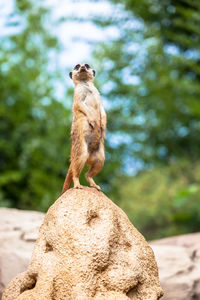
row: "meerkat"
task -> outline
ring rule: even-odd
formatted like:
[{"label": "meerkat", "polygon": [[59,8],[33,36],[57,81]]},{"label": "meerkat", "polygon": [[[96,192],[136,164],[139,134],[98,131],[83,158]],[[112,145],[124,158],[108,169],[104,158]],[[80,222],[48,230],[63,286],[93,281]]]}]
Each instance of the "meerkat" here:
[{"label": "meerkat", "polygon": [[106,128],[106,114],[98,91],[94,84],[95,71],[87,64],[77,64],[69,74],[75,85],[73,103],[72,111],[73,115],[71,134],[72,143],[70,159],[70,166],[64,182],[62,193],[63,193],[70,188],[73,181],[74,185],[74,188],[83,188],[79,181],[79,177],[82,170],[85,165],[89,166],[89,169],[85,176],[90,185],[100,191],[100,187],[94,182],[93,177],[99,173],[103,167],[105,158],[104,143]]}]

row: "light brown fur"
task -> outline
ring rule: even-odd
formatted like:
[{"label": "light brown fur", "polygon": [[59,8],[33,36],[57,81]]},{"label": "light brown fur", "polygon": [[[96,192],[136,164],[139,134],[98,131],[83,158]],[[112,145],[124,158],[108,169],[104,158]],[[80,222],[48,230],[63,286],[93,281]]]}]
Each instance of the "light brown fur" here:
[{"label": "light brown fur", "polygon": [[70,161],[70,165],[63,187],[62,194],[71,187],[72,181],[74,182],[74,188],[82,188],[79,181],[79,177],[82,170],[85,165],[89,166],[89,169],[85,176],[90,185],[100,190],[99,186],[95,184],[93,177],[99,173],[103,166],[105,158],[104,146],[104,142],[106,127],[106,114],[103,107],[99,93],[93,83],[95,73],[89,65],[85,64],[80,64],[75,66],[72,72],[70,72],[70,77],[72,78],[75,85],[74,95],[72,113],[73,111],[73,118],[71,132],[72,144]]}]

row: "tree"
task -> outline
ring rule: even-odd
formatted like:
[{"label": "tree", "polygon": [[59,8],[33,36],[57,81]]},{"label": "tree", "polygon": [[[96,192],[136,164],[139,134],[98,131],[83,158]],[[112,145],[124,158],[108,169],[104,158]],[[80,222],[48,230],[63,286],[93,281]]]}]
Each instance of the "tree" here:
[{"label": "tree", "polygon": [[[98,82],[101,92],[107,103],[108,121],[108,133],[107,137],[110,153],[114,152],[119,159],[120,167],[123,173],[117,178],[112,191],[114,199],[118,199],[117,203],[125,210],[131,220],[142,232],[148,238],[159,238],[163,236],[195,231],[199,230],[199,215],[198,211],[199,201],[199,170],[200,103],[200,66],[200,5],[197,1],[181,0],[176,1],[172,0],[157,1],[149,0],[124,0],[120,2],[112,0],[113,8],[111,16],[94,18],[94,23],[102,28],[115,28],[118,34],[111,40],[95,45],[94,58],[99,70]],[[135,173],[136,177],[128,176]]]},{"label": "tree", "polygon": [[120,201],[118,203],[122,209],[126,212],[132,222],[145,236],[148,240],[187,233],[199,231],[200,214],[199,210],[200,200],[199,176],[200,172],[200,165],[199,161],[193,164],[187,161],[181,161],[167,166],[157,166],[151,169],[140,171],[135,177],[124,177],[117,183],[120,185],[119,194]]},{"label": "tree", "polygon": [[[199,76],[200,72],[199,64],[200,54],[199,46],[200,42],[200,4],[194,1],[182,0],[178,1],[168,0],[160,2],[141,0],[135,1],[123,0],[119,6],[120,13],[113,13],[112,17],[93,20],[100,26],[116,26],[119,31],[119,36],[112,41],[102,43],[97,46],[94,53],[94,57],[98,63],[101,75],[99,81],[99,85],[110,106],[109,114],[111,121],[109,125],[109,135],[123,136],[116,150],[121,154],[123,149],[125,156],[136,159],[144,166],[144,164],[151,165],[155,163],[167,163],[185,157],[195,160],[199,157],[198,139],[200,132],[200,104],[199,100],[200,94]],[[124,11],[120,5],[124,4]]]},{"label": "tree", "polygon": [[[52,66],[50,58],[53,54],[55,61],[59,45],[57,39],[49,32],[47,19],[50,17],[48,10],[37,2],[29,0],[16,0],[15,7],[7,26],[15,26],[15,33],[5,36],[1,36],[0,65],[0,136],[1,140],[0,147],[0,174],[0,184],[1,190],[0,197],[1,205],[12,206],[20,208],[43,210],[47,209],[52,202],[57,198],[61,191],[64,178],[64,164],[70,147],[69,138],[67,143],[67,134],[69,137],[70,113],[57,99],[54,86],[60,79],[58,70]],[[18,19],[17,23],[13,23],[13,19]]]}]

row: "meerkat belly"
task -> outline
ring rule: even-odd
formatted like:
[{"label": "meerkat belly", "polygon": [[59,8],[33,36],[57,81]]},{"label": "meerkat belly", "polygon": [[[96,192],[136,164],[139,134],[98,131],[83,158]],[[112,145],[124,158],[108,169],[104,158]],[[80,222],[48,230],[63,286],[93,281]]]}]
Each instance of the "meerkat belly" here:
[{"label": "meerkat belly", "polygon": [[90,111],[90,114],[93,120],[93,126],[91,126],[87,121],[87,124],[85,124],[85,140],[87,144],[89,152],[93,152],[98,150],[99,148],[101,137],[101,121],[99,104],[98,99],[95,94],[91,93],[89,93],[86,98],[85,101],[85,102],[88,107]]},{"label": "meerkat belly", "polygon": [[[92,88],[84,87],[84,88],[81,92],[86,94],[84,95],[86,95],[83,101],[87,112],[87,116],[81,112],[80,111],[76,111],[76,113],[73,117],[74,121],[73,122],[73,126],[71,131],[72,141],[77,137],[80,142],[83,138],[85,143],[86,142],[88,149],[89,152],[93,152],[98,150],[99,148],[100,143],[102,134],[101,125],[100,102],[99,96],[97,92],[93,91],[93,89]],[[91,123],[88,123],[90,119]]]},{"label": "meerkat belly", "polygon": [[98,121],[97,123],[95,120],[94,126],[91,126],[88,122],[87,118],[82,114],[77,117],[77,115],[73,117],[75,121],[72,124],[71,132],[72,142],[74,141],[78,142],[76,141],[82,142],[80,141],[86,142],[89,152],[97,151],[99,147],[102,134],[101,128]]},{"label": "meerkat belly", "polygon": [[97,126],[93,128],[90,125],[90,127],[86,133],[85,134],[85,141],[87,145],[88,149],[89,152],[91,153],[97,151],[99,149],[101,138],[102,133],[101,132],[101,128],[98,126]]}]

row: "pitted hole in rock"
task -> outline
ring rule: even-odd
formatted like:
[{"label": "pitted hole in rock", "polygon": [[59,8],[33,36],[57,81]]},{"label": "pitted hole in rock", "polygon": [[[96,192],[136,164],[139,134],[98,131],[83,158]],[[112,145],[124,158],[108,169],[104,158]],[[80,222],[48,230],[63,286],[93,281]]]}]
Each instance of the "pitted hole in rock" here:
[{"label": "pitted hole in rock", "polygon": [[199,300],[199,291],[200,285],[199,280],[194,280],[192,288],[193,293],[192,291],[192,294],[191,299],[194,300]]},{"label": "pitted hole in rock", "polygon": [[136,296],[137,288],[139,287],[136,286],[132,288],[126,293],[126,296],[131,299],[135,296]]},{"label": "pitted hole in rock", "polygon": [[142,282],[138,281],[134,283],[134,286],[130,287],[128,291],[126,292],[126,296],[131,299],[136,299],[137,297],[138,289],[141,284],[141,283]]},{"label": "pitted hole in rock", "polygon": [[127,250],[130,250],[132,246],[130,242],[129,241],[125,241],[124,245]]},{"label": "pitted hole in rock", "polygon": [[92,210],[89,210],[87,213],[86,220],[87,218],[87,223],[90,227],[91,226],[94,224],[95,220],[96,220],[100,217],[99,216],[96,211]]},{"label": "pitted hole in rock", "polygon": [[190,257],[193,262],[197,261],[196,260],[197,254],[197,249],[193,250],[195,251],[192,251],[191,257]]},{"label": "pitted hole in rock", "polygon": [[37,280],[37,274],[35,274],[31,275],[25,276],[25,279],[22,285],[20,290],[20,294],[21,294],[27,290],[31,290],[32,289],[36,286]]},{"label": "pitted hole in rock", "polygon": [[52,245],[50,245],[47,241],[46,244],[45,253],[47,253],[53,251],[53,249]]}]

